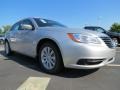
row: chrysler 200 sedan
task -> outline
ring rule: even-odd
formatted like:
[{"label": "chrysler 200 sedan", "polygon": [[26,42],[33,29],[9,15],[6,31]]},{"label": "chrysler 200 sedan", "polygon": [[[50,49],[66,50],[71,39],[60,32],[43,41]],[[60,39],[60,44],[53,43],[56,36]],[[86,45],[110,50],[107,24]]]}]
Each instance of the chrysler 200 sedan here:
[{"label": "chrysler 200 sedan", "polygon": [[10,55],[13,51],[32,57],[37,58],[39,62],[41,67],[45,72],[52,73],[57,73],[61,71],[63,67],[81,69],[92,69],[99,68],[105,65],[113,62],[115,58],[115,45],[112,41],[110,37],[102,33],[97,32],[88,30],[84,30],[72,28],[69,28],[55,21],[39,18],[28,18],[23,20],[22,20],[14,24],[10,30],[5,36],[5,51],[6,55]]}]

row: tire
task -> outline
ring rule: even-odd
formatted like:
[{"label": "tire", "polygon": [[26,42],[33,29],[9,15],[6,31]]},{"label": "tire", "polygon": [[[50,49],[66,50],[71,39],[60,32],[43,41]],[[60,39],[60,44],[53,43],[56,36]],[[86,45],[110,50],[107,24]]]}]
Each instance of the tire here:
[{"label": "tire", "polygon": [[51,42],[47,42],[43,44],[42,45],[39,50],[39,54],[38,57],[40,64],[40,65],[42,69],[43,70],[48,73],[53,74],[58,73],[63,69],[63,65],[62,58],[60,52],[55,44]]},{"label": "tire", "polygon": [[5,45],[4,43],[5,49],[5,53],[7,56],[11,55],[12,52],[9,44],[8,41],[5,41]]}]

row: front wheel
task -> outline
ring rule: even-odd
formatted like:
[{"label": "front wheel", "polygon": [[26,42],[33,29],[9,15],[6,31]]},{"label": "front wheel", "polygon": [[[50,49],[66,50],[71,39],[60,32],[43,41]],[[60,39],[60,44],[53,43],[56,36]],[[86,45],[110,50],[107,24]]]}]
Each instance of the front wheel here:
[{"label": "front wheel", "polygon": [[55,44],[54,44],[50,42],[47,42],[45,43],[40,47],[39,52],[39,61],[42,68],[45,72],[51,73],[54,74],[52,73],[57,73],[61,71],[63,67],[62,59],[59,51]]}]

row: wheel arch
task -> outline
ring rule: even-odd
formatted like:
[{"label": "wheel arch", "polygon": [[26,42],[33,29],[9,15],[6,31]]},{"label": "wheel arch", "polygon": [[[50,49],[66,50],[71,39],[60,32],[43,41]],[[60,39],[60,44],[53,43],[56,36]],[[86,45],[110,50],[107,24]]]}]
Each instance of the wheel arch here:
[{"label": "wheel arch", "polygon": [[[63,58],[62,51],[60,46],[55,40],[48,38],[43,38],[45,39],[41,39],[38,43],[36,49],[36,56],[38,59],[39,48],[40,50],[41,45],[45,43],[46,42],[52,42],[57,48],[62,59],[62,63],[63,62]],[[63,64],[64,66],[64,63]]]}]

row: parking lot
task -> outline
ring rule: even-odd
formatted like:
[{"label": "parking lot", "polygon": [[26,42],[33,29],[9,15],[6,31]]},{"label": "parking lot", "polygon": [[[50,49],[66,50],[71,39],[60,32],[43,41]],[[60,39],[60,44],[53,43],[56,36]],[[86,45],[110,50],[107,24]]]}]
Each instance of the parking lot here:
[{"label": "parking lot", "polygon": [[54,75],[47,74],[41,71],[38,64],[37,63],[34,59],[18,54],[15,53],[14,55],[8,57],[4,55],[4,50],[3,46],[0,46],[0,90],[120,90],[120,52],[120,48],[117,48],[116,59],[114,63],[107,66],[102,67],[101,69],[93,70],[82,70],[70,69],[66,69],[62,72],[60,74]]}]

